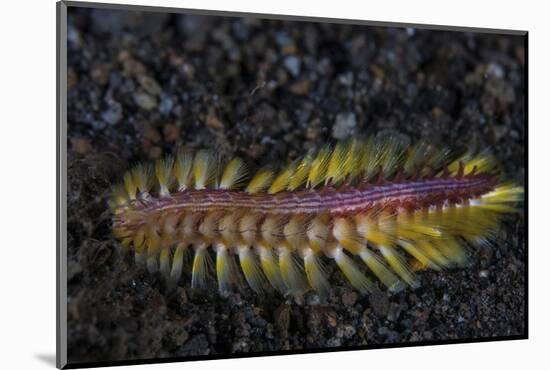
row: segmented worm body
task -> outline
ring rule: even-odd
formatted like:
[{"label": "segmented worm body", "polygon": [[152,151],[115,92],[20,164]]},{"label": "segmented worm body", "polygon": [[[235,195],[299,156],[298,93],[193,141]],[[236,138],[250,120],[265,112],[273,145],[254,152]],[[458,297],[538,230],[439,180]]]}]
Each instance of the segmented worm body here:
[{"label": "segmented worm body", "polygon": [[134,248],[137,261],[146,261],[149,270],[159,270],[174,284],[181,278],[185,251],[194,251],[191,269],[192,287],[203,287],[208,274],[210,254],[215,254],[215,274],[220,292],[225,293],[238,285],[242,275],[252,289],[259,292],[272,287],[284,293],[301,293],[311,288],[324,295],[331,288],[324,269],[325,260],[333,260],[352,285],[364,294],[376,288],[376,279],[393,291],[416,283],[414,271],[426,268],[439,270],[466,263],[465,244],[480,244],[491,237],[502,213],[513,211],[514,204],[522,200],[522,187],[502,182],[491,156],[467,154],[454,156],[425,142],[406,148],[391,139],[350,140],[309,153],[278,171],[265,168],[258,171],[249,180],[247,167],[241,159],[235,158],[225,162],[211,152],[202,150],[193,155],[185,152],[156,162],[154,166],[140,165],[125,174],[122,183],[114,188],[111,204],[113,215],[113,232],[124,246]]}]

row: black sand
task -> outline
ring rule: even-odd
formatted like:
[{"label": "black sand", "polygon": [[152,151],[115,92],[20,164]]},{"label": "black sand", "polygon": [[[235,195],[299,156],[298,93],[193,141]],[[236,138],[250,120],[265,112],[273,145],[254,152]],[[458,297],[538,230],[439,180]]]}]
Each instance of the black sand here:
[{"label": "black sand", "polygon": [[419,288],[392,295],[384,292],[363,297],[353,291],[336,269],[330,274],[334,289],[325,303],[309,292],[301,303],[274,293],[259,297],[246,288],[225,298],[219,296],[214,285],[209,291],[191,292],[188,278],[175,293],[168,292],[162,279],[135,265],[132,256],[120,251],[110,231],[110,217],[105,198],[110,186],[133,163],[173,152],[178,142],[190,148],[215,148],[226,155],[240,155],[253,164],[286,162],[324,142],[353,135],[386,132],[413,142],[423,137],[451,147],[492,148],[509,178],[523,184],[525,140],[524,119],[524,41],[523,37],[323,24],[96,11],[83,9],[69,11],[68,96],[68,222],[69,362],[212,355],[265,351],[449,340],[523,335],[525,331],[525,239],[523,214],[507,217],[494,245],[474,251],[471,268],[442,272],[421,272]]}]

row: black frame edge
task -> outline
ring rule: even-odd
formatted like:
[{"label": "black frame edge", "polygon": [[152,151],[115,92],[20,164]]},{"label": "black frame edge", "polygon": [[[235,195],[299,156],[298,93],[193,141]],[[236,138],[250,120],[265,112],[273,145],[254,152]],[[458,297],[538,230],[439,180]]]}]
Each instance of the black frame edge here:
[{"label": "black frame edge", "polygon": [[522,30],[495,29],[479,27],[470,27],[450,26],[434,24],[376,21],[355,19],[292,15],[284,14],[273,14],[246,12],[185,8],[178,8],[158,6],[142,5],[117,4],[97,2],[87,2],[68,0],[69,1],[61,0],[68,6],[74,7],[119,10],[172,13],[183,14],[191,14],[221,16],[236,17],[249,17],[265,19],[314,22],[364,25],[384,27],[408,27],[421,29],[445,31],[468,32],[493,33],[509,35],[525,35],[528,31]]},{"label": "black frame edge", "polygon": [[61,369],[67,367],[67,293],[66,270],[67,266],[66,233],[66,140],[66,93],[67,87],[66,83],[67,73],[67,5],[64,1],[56,2],[56,131],[56,226],[57,230],[56,237],[56,367]]},{"label": "black frame edge", "polygon": [[[57,135],[57,153],[56,157],[57,181],[57,257],[56,261],[57,281],[57,302],[56,318],[57,324],[56,367],[62,369],[66,369],[133,365],[230,359],[338,352],[392,348],[420,347],[430,345],[467,344],[529,339],[529,266],[528,177],[529,136],[528,113],[529,109],[528,88],[528,58],[529,32],[525,30],[512,30],[391,22],[301,16],[291,15],[238,12],[198,9],[174,8],[169,7],[70,1],[62,0],[56,3],[57,21],[57,60],[56,77],[57,99],[56,103]],[[524,194],[525,200],[523,209],[525,224],[525,280],[526,284],[525,299],[525,332],[520,335],[438,341],[426,341],[331,348],[292,350],[201,356],[140,359],[71,363],[67,363],[67,323],[66,300],[67,296],[66,277],[66,164],[66,135],[67,131],[66,112],[66,89],[67,56],[66,49],[67,11],[67,7],[92,8],[137,11],[194,14],[235,17],[249,17],[298,21],[322,22],[387,27],[411,27],[430,30],[443,31],[493,33],[525,37],[524,100],[524,121],[525,134],[524,163],[525,169],[524,182],[525,190]]]}]

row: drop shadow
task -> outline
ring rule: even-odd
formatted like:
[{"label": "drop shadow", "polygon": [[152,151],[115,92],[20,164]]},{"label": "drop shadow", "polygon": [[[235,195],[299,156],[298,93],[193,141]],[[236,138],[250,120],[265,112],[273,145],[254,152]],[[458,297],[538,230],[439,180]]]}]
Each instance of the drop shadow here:
[{"label": "drop shadow", "polygon": [[56,355],[54,354],[34,354],[34,357],[39,360],[48,365],[53,366],[51,367],[56,367]]}]

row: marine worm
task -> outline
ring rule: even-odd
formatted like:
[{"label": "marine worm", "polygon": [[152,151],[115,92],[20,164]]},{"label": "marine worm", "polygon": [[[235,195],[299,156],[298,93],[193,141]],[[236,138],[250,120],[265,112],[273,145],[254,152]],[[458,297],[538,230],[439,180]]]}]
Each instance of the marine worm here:
[{"label": "marine worm", "polygon": [[523,201],[523,187],[503,180],[494,157],[487,154],[471,154],[453,155],[450,150],[439,149],[424,140],[407,148],[393,138],[348,139],[313,151],[277,171],[268,167],[259,169],[251,177],[244,161],[237,157],[224,162],[214,151],[200,150],[194,154],[179,150],[176,156],[158,160],[153,164],[140,164],[124,174],[121,183],[113,187],[110,204],[113,215],[113,232],[124,247],[133,249],[138,262],[143,261],[151,271],[160,271],[173,285],[180,280],[184,267],[184,254],[192,252],[191,284],[194,289],[204,287],[210,274],[211,256],[215,257],[213,269],[221,294],[241,286],[242,276],[254,292],[276,289],[284,294],[300,294],[310,289],[326,295],[330,286],[325,269],[327,263],[334,263],[355,289],[365,294],[382,285],[393,291],[417,284],[415,272],[426,268],[441,270],[467,264],[467,245],[477,245],[491,239],[502,215],[514,211],[517,203]]}]

